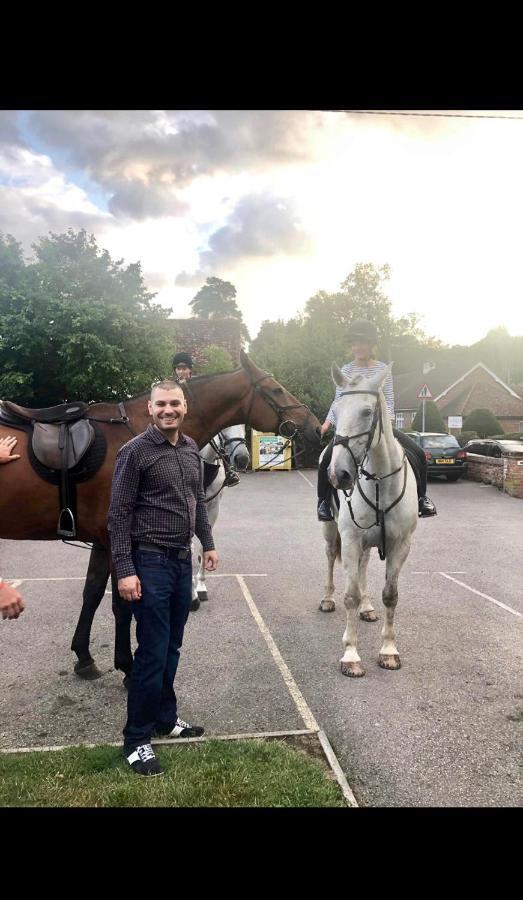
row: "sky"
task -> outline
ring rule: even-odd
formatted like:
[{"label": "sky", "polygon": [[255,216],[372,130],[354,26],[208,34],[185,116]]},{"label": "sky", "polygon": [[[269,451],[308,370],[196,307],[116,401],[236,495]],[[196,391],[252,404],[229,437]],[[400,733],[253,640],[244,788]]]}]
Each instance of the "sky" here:
[{"label": "sky", "polygon": [[33,240],[48,233],[84,228],[115,258],[141,263],[146,285],[178,319],[191,315],[189,302],[210,275],[233,282],[245,322],[254,338],[263,320],[290,319],[319,290],[336,291],[357,263],[390,264],[391,276],[385,287],[395,316],[416,312],[426,333],[449,344],[471,344],[485,336],[488,330],[502,325],[513,335],[523,335],[523,268],[520,261],[523,232],[523,111],[431,111],[433,115],[398,115],[391,111],[237,110],[0,110],[0,230],[20,240],[29,259]]}]

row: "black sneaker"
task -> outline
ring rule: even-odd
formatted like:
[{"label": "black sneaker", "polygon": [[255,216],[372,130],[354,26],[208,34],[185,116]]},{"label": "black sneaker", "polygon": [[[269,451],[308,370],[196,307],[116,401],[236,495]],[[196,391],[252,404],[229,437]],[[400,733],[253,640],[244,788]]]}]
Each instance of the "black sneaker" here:
[{"label": "black sneaker", "polygon": [[184,738],[195,737],[201,737],[204,733],[204,728],[200,726],[191,725],[183,720],[178,716],[174,728],[168,734],[158,735],[158,737],[169,738],[176,738],[180,737]]},{"label": "black sneaker", "polygon": [[317,513],[319,521],[334,521],[334,515],[333,515],[330,501],[330,497],[327,498],[323,498],[318,501]]},{"label": "black sneaker", "polygon": [[432,516],[437,515],[437,511],[435,506],[433,502],[426,496],[421,496],[419,499],[419,517],[428,517]]},{"label": "black sneaker", "polygon": [[130,754],[126,754],[127,761],[135,773],[142,776],[156,776],[163,775],[164,771],[156,757],[151,744],[145,744],[137,747]]}]

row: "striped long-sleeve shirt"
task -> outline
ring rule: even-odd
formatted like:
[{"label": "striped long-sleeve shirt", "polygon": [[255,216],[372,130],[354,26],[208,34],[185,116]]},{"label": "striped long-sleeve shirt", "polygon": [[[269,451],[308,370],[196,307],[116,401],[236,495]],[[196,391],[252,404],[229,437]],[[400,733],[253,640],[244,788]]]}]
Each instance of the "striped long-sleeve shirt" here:
[{"label": "striped long-sleeve shirt", "polygon": [[[356,375],[362,375],[367,377],[371,377],[376,375],[378,371],[387,368],[387,364],[378,360],[373,367],[366,367],[356,366],[352,361],[342,367],[342,373],[348,377]],[[382,387],[390,417],[394,419],[395,415],[394,408],[394,395],[392,377],[390,373]],[[342,392],[343,388],[337,387],[334,399],[332,403],[326,418],[331,424],[336,425],[336,408],[338,400]]]},{"label": "striped long-sleeve shirt", "polygon": [[117,576],[121,578],[136,574],[132,556],[132,542],[146,541],[170,548],[179,547],[189,548],[194,532],[200,540],[204,551],[215,549],[207,514],[198,447],[193,439],[180,433],[177,444],[173,446],[155,426],[149,425],[146,431],[126,443],[118,452],[113,476],[111,500],[107,525],[111,536],[111,548]]}]

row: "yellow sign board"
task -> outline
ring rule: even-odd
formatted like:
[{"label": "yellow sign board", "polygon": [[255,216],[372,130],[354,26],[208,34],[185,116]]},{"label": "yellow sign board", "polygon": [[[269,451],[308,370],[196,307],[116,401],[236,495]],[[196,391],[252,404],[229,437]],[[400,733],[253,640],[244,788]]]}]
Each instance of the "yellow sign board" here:
[{"label": "yellow sign board", "polygon": [[264,471],[283,470],[290,470],[292,467],[292,442],[282,436],[270,433],[261,433],[252,428],[251,443],[251,449],[252,469]]}]

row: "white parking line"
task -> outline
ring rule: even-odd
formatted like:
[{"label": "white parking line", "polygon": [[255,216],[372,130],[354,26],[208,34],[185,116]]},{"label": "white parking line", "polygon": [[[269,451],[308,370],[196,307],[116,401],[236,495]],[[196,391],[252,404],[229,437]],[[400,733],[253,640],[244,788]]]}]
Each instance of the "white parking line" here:
[{"label": "white parking line", "polygon": [[237,579],[245,599],[254,618],[264,638],[293,699],[300,715],[304,722],[307,728],[319,731],[319,726],[312,712],[308,706],[280,652],[262,617],[259,612],[250,592],[242,576],[238,574]]},{"label": "white parking line", "polygon": [[438,572],[438,574],[459,585],[475,594],[480,596],[507,611],[520,618],[523,618],[523,614],[490,596],[483,593],[446,573],[442,572]]},{"label": "white parking line", "polygon": [[296,470],[299,475],[305,480],[310,487],[314,489],[314,486],[310,481],[300,470]]}]

